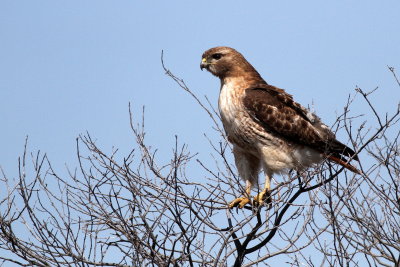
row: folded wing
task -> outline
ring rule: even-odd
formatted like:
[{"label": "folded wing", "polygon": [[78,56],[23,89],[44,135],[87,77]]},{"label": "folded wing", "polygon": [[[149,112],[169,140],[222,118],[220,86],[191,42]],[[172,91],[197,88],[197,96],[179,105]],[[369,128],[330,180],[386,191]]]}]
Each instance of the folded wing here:
[{"label": "folded wing", "polygon": [[340,162],[345,163],[345,157],[352,157],[358,161],[358,158],[353,150],[345,145],[338,141],[328,127],[321,122],[318,117],[313,114],[299,104],[295,102],[292,97],[283,90],[270,85],[265,84],[246,89],[245,96],[243,100],[243,104],[253,119],[262,126],[267,131],[272,132],[291,142],[311,147],[317,151],[324,154],[329,158],[332,157],[332,160],[354,171],[351,167],[347,167]]}]

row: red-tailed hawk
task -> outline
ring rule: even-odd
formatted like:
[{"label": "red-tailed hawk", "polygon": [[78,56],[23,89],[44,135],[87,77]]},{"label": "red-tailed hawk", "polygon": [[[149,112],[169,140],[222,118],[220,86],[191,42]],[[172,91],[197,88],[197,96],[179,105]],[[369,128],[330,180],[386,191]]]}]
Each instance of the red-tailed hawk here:
[{"label": "red-tailed hawk", "polygon": [[222,121],[228,139],[233,145],[233,153],[239,174],[246,182],[246,195],[236,199],[230,203],[229,208],[237,206],[241,208],[250,202],[250,194],[252,186],[257,185],[259,172],[262,166],[265,174],[265,188],[254,199],[255,204],[261,204],[269,194],[271,177],[275,173],[280,173],[285,170],[294,169],[300,171],[327,158],[358,174],[357,169],[348,163],[346,157],[358,160],[353,150],[337,140],[334,135],[326,125],[321,122],[317,116],[293,100],[292,96],[288,94],[282,89],[267,84],[250,63],[237,51],[228,47],[215,47],[204,52],[200,67],[206,69],[214,75],[220,78],[221,84],[219,100],[219,108]]}]

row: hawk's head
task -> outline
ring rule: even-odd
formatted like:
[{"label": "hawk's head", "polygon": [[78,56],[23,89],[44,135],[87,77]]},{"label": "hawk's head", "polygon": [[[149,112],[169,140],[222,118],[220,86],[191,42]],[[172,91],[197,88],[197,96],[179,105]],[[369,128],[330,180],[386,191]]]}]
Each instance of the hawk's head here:
[{"label": "hawk's head", "polygon": [[202,60],[200,66],[201,69],[205,68],[214,75],[222,79],[228,76],[235,76],[240,75],[244,72],[255,71],[255,70],[247,61],[241,54],[234,49],[229,47],[221,47],[212,48],[204,52],[202,56]]}]

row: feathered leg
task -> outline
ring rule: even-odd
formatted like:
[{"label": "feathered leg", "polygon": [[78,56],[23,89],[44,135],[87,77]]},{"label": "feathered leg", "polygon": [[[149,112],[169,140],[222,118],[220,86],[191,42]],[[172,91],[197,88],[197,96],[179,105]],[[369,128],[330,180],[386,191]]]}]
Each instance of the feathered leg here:
[{"label": "feathered leg", "polygon": [[237,207],[242,208],[247,204],[251,202],[250,197],[251,189],[253,185],[257,183],[259,170],[260,170],[260,161],[258,158],[251,154],[244,152],[238,147],[234,146],[233,150],[234,158],[235,156],[235,161],[239,174],[242,179],[246,181],[245,196],[237,198],[229,204],[229,208]]}]

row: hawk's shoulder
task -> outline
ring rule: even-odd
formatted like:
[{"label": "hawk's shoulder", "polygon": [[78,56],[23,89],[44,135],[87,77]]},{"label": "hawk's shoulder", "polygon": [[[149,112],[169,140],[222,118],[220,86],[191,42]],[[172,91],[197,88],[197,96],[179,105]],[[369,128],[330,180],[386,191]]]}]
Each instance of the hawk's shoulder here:
[{"label": "hawk's shoulder", "polygon": [[[288,94],[284,90],[274,86],[266,84],[260,84],[246,89],[243,100],[245,107],[253,111],[261,112],[265,112],[269,114],[275,109],[280,113],[285,114],[289,116],[299,116],[306,121],[312,123],[319,121],[319,118],[310,112],[310,111],[294,101],[292,95]],[[286,118],[289,120],[291,118]]]}]

